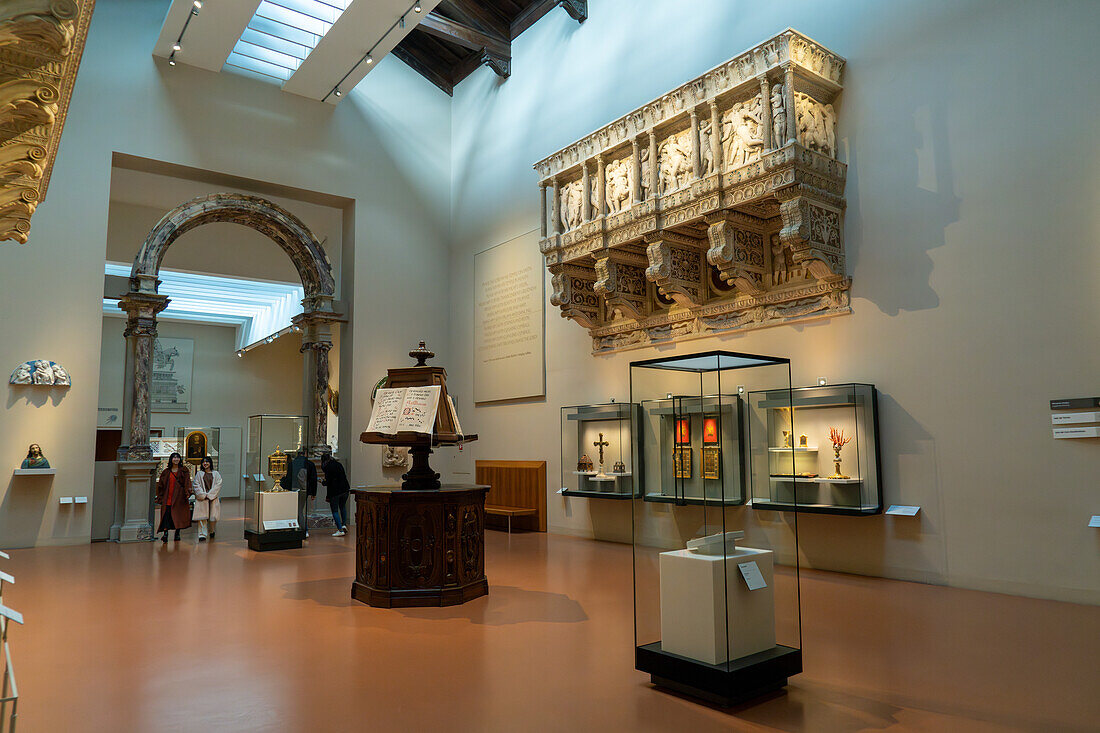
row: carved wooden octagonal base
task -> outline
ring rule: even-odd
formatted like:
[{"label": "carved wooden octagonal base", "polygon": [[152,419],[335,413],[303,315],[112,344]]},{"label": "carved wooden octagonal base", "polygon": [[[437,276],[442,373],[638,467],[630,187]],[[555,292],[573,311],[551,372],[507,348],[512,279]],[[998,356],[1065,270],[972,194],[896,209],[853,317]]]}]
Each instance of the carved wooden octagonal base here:
[{"label": "carved wooden octagonal base", "polygon": [[489,593],[484,570],[484,501],[489,486],[471,485],[452,485],[429,491],[400,490],[395,487],[373,487],[354,491],[356,503],[356,578],[352,587],[352,599],[377,607],[442,606],[458,605]]}]

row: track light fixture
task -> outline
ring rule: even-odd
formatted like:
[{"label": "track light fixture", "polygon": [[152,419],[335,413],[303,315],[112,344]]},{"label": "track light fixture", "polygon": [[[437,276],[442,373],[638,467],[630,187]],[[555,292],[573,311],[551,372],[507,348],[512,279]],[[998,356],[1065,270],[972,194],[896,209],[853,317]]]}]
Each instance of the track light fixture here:
[{"label": "track light fixture", "polygon": [[342,96],[342,92],[338,89],[337,88],[334,92],[334,93],[336,97],[340,97]]},{"label": "track light fixture", "polygon": [[178,42],[173,44],[172,49],[175,53],[181,51],[181,44]]},{"label": "track light fixture", "polygon": [[373,64],[374,60],[372,54],[368,53],[365,59],[365,61],[368,65]]},{"label": "track light fixture", "polygon": [[413,9],[415,13],[420,13],[422,12],[422,8],[421,4],[418,2],[414,4]]},{"label": "track light fixture", "polygon": [[175,66],[176,62],[173,57],[169,57],[168,64],[171,66]]},{"label": "track light fixture", "polygon": [[196,10],[201,9],[203,4],[201,0],[194,0],[193,5]]},{"label": "track light fixture", "polygon": [[418,0],[407,9],[405,14],[402,14],[367,52],[352,67],[337,83],[332,89],[321,101],[326,101],[331,96],[342,97],[339,86],[349,78],[362,63],[370,66],[374,64],[373,52],[386,38],[396,27],[405,28],[406,18],[407,12],[411,11],[418,14],[422,13],[422,3]]}]

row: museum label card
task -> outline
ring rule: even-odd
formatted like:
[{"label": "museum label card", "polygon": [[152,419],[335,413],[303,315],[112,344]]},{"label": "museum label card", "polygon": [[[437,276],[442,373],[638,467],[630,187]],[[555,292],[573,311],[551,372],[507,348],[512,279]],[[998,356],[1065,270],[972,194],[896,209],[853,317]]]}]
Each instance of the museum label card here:
[{"label": "museum label card", "polygon": [[265,532],[266,531],[292,529],[297,529],[299,525],[296,519],[282,519],[278,520],[265,520],[263,523]]},{"label": "museum label card", "polygon": [[1095,528],[1100,528],[1100,515],[1093,515],[1091,518],[1088,526]]},{"label": "museum label card", "polygon": [[755,560],[750,562],[738,563],[739,569],[750,591],[761,589],[767,587],[766,582]]},{"label": "museum label card", "polygon": [[1052,425],[1066,424],[1095,423],[1100,422],[1100,412],[1096,411],[1087,411],[1083,412],[1070,412],[1052,413]]},{"label": "museum label card", "polygon": [[0,556],[4,559],[10,559],[10,554],[9,556],[6,552],[0,551]]},{"label": "museum label card", "polygon": [[1055,439],[1090,438],[1100,437],[1100,426],[1088,426],[1084,427],[1059,427],[1053,428],[1053,435]]},{"label": "museum label card", "polygon": [[15,610],[0,604],[0,616],[16,622],[20,624],[24,624],[23,615]]},{"label": "museum label card", "polygon": [[14,584],[15,578],[11,575],[0,570],[0,580],[9,583]]},{"label": "museum label card", "polygon": [[73,497],[70,497],[64,496],[59,499],[60,504],[72,504],[73,502]]},{"label": "museum label card", "polygon": [[914,516],[918,514],[920,510],[920,506],[895,505],[891,505],[885,513],[888,515],[907,516]]}]

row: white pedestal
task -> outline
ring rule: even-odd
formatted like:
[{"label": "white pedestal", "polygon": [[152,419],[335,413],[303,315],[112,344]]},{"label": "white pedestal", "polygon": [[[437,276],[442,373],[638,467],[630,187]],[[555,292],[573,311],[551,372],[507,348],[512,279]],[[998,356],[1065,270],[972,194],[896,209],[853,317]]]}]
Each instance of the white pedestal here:
[{"label": "white pedestal", "polygon": [[298,490],[270,492],[258,492],[258,512],[259,516],[258,531],[264,531],[264,521],[281,520],[298,520]]},{"label": "white pedestal", "polygon": [[[660,553],[661,650],[711,664],[718,664],[775,647],[773,576],[773,552],[739,546],[731,555],[703,555],[684,550]],[[737,565],[751,560],[756,562],[768,587],[750,591]]]}]

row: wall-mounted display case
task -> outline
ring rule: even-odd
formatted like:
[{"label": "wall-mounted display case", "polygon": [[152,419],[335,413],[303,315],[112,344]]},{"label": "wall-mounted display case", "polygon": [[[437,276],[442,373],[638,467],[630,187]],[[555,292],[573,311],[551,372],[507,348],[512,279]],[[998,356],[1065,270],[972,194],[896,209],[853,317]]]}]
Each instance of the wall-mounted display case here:
[{"label": "wall-mounted display case", "polygon": [[[752,389],[790,396],[790,365],[787,359],[725,352],[700,353],[631,363],[631,400],[642,405],[642,451],[646,481],[644,489],[632,502],[635,615],[635,665],[657,685],[729,706],[777,690],[802,669],[797,536],[797,522],[746,524],[747,508],[742,507],[743,399]],[[705,451],[711,447],[721,452],[709,460]]]},{"label": "wall-mounted display case", "polygon": [[285,491],[279,482],[287,473],[295,452],[305,445],[307,434],[307,418],[303,416],[279,415],[257,415],[249,417],[247,434],[244,485],[244,531],[251,550],[287,549],[300,547],[306,531],[300,521],[299,491]]},{"label": "wall-mounted display case", "polygon": [[752,507],[759,510],[797,511],[853,515],[871,515],[881,513],[883,504],[878,432],[877,391],[872,384],[847,383],[794,389],[789,400],[786,391],[754,391],[749,394],[749,423]]},{"label": "wall-mounted display case", "polygon": [[641,465],[638,454],[640,446],[636,438],[640,425],[640,410],[638,405],[630,403],[610,403],[591,405],[561,407],[561,452],[562,494],[568,496],[614,499],[630,499],[642,484],[642,478],[638,470]]},{"label": "wall-mounted display case", "polygon": [[648,479],[645,485],[644,500],[649,501],[683,504],[697,504],[716,501],[732,505],[745,504],[742,428],[743,401],[736,392],[736,385],[724,385],[728,393],[690,394],[665,393],[661,398],[641,401],[643,420],[642,441],[645,473]]}]

